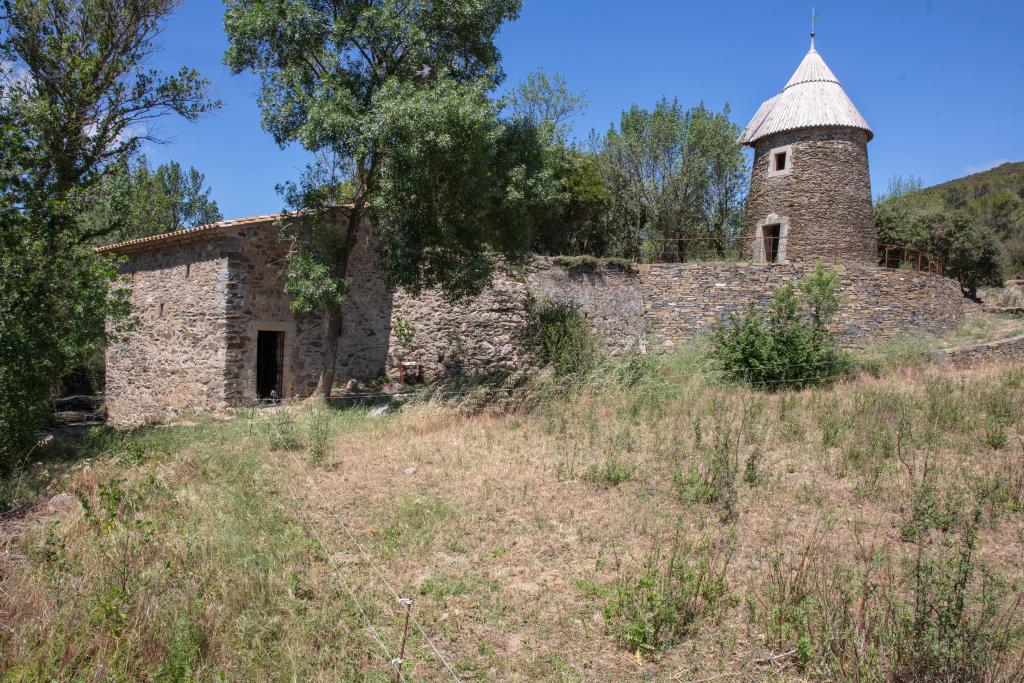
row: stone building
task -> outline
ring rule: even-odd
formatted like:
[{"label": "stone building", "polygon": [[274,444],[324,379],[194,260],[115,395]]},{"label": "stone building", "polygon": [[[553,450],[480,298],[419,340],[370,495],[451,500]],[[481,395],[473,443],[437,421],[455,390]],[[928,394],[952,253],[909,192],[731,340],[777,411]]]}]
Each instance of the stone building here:
[{"label": "stone building", "polygon": [[[862,346],[894,334],[947,331],[960,323],[963,314],[961,289],[955,282],[931,272],[879,267],[866,150],[873,133],[815,49],[811,49],[783,92],[763,104],[739,141],[756,149],[744,235],[753,258],[743,263],[657,263],[630,268],[604,267],[565,268],[556,259],[537,258],[520,273],[500,273],[478,298],[453,305],[436,291],[414,296],[390,289],[374,265],[374,251],[369,241],[358,244],[350,269],[350,284],[336,362],[336,383],[378,377],[403,363],[416,364],[431,378],[455,372],[476,375],[512,372],[530,363],[532,356],[523,334],[530,320],[530,302],[545,298],[576,302],[610,354],[638,348],[664,350],[683,345],[747,306],[765,304],[778,288],[809,273],[819,259],[836,265],[841,285],[837,332],[847,346]],[[284,292],[283,265],[287,254],[274,216],[256,216],[106,246],[97,252],[122,256],[121,270],[130,286],[135,328],[112,342],[107,351],[107,411],[111,423],[129,425],[166,419],[182,413],[218,410],[270,397],[299,398],[312,394],[322,369],[327,324],[322,315],[294,315]]]},{"label": "stone building", "polygon": [[[327,325],[321,315],[297,315],[290,310],[282,276],[285,249],[273,216],[257,216],[101,247],[100,253],[122,255],[121,271],[130,288],[136,327],[110,344],[107,350],[106,406],[111,424],[131,425],[250,404],[259,397],[302,398],[312,394],[320,373]],[[414,296],[390,289],[374,267],[371,244],[361,243],[353,258],[350,286],[336,364],[336,383],[378,377],[402,363],[416,363],[430,379],[454,372],[477,375],[511,372],[528,365],[532,355],[521,334],[528,326],[530,301],[546,298],[573,301],[579,306],[610,353],[678,348],[749,305],[766,303],[777,288],[810,272],[811,263],[657,263],[624,270],[618,267],[566,268],[549,258],[537,258],[520,273],[501,273],[479,297],[454,305],[436,291]],[[881,268],[874,264],[851,262],[838,267],[843,305],[836,326],[846,345],[861,346],[894,334],[925,331],[939,333],[956,326],[962,318],[962,296],[957,283],[932,273]],[[413,330],[412,341],[395,329]]]},{"label": "stone building", "polygon": [[[138,423],[188,411],[203,412],[234,405],[251,404],[256,398],[310,396],[321,371],[326,322],[319,316],[297,316],[290,310],[282,273],[285,251],[274,216],[258,216],[138,239],[100,248],[97,252],[127,257],[121,268],[131,290],[132,312],[137,321],[135,328],[108,346],[106,362],[107,413],[114,423]],[[336,366],[340,377],[372,377],[383,373],[389,341],[391,296],[383,280],[371,273],[371,248],[365,243],[358,245],[349,270],[357,283],[347,302]]]},{"label": "stone building", "polygon": [[744,235],[755,260],[772,262],[787,261],[812,261],[877,263],[878,257],[868,164],[867,145],[874,133],[815,48],[812,33],[810,50],[781,93],[763,103],[740,138],[740,142],[756,150],[748,197]]}]

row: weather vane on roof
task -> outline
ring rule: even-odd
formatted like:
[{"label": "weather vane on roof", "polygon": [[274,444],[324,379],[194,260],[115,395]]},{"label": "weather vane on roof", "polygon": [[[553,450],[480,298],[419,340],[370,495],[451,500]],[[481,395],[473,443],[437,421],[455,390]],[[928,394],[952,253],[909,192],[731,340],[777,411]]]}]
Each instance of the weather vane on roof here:
[{"label": "weather vane on roof", "polygon": [[814,7],[812,7],[811,24],[811,31],[810,35],[811,37],[811,48],[814,49],[814,39],[816,34],[815,30],[817,14]]}]

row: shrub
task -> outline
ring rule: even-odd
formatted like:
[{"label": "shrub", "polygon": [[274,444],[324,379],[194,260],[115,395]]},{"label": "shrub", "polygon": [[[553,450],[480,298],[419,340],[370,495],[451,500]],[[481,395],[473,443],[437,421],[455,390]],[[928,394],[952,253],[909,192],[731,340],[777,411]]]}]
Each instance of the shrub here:
[{"label": "shrub", "polygon": [[676,642],[691,633],[699,619],[716,611],[727,590],[726,575],[735,545],[731,538],[716,546],[705,540],[693,545],[675,545],[667,554],[655,549],[638,572],[622,579],[612,588],[610,600],[605,608],[605,617],[618,642],[633,652],[655,652]]},{"label": "shrub", "polygon": [[308,454],[311,464],[318,465],[324,463],[328,457],[330,434],[330,418],[326,404],[318,401],[310,410],[307,426],[308,432]]},{"label": "shrub", "polygon": [[1005,664],[1004,656],[1022,636],[1021,629],[1017,624],[1019,597],[1014,600],[1002,578],[993,574],[975,558],[977,531],[981,513],[978,507],[973,518],[964,527],[959,546],[953,553],[941,557],[919,551],[909,580],[913,593],[913,606],[908,605],[896,636],[897,677],[902,680],[970,681],[1001,680],[998,674]]},{"label": "shrub", "polygon": [[393,333],[399,345],[406,349],[411,349],[415,336],[416,330],[414,325],[402,316],[395,316],[393,324]]},{"label": "shrub", "polygon": [[801,281],[798,286],[788,283],[773,296],[766,315],[751,307],[744,316],[732,315],[728,323],[717,326],[712,334],[710,355],[713,361],[728,380],[746,382],[753,386],[773,390],[787,388],[799,389],[831,381],[850,371],[852,364],[847,353],[840,349],[830,325],[839,311],[838,276],[819,265],[816,270]]},{"label": "shrub", "polygon": [[[715,443],[708,448],[704,448],[700,427],[698,422],[695,426],[695,444],[699,454],[697,461],[685,472],[677,468],[673,472],[673,481],[677,495],[682,502],[691,503],[714,504],[718,509],[723,521],[733,521],[737,515],[738,496],[736,482],[739,470],[738,438],[734,439],[731,431],[721,427],[716,434]],[[756,477],[756,461],[753,465]],[[752,465],[748,461],[747,468]]]},{"label": "shrub", "polygon": [[270,449],[274,451],[294,451],[302,447],[295,421],[291,415],[278,408],[269,419],[265,421],[263,431],[268,442]]},{"label": "shrub", "polygon": [[745,463],[744,477],[744,482],[752,486],[756,486],[761,480],[762,476],[760,470],[760,465],[763,455],[759,448],[754,448],[748,456]]},{"label": "shrub", "polygon": [[528,334],[529,339],[541,361],[553,368],[555,374],[561,376],[586,373],[593,368],[598,359],[598,343],[588,321],[575,302],[558,302],[546,299],[531,306],[532,322]]},{"label": "shrub", "polygon": [[583,476],[584,480],[592,484],[610,487],[615,487],[622,483],[632,480],[634,473],[634,468],[620,462],[616,457],[608,457],[603,463],[590,465]]},{"label": "shrub", "polygon": [[774,648],[795,650],[799,666],[819,680],[966,681],[1019,681],[1024,670],[1018,652],[1021,637],[1019,588],[1013,588],[976,559],[978,512],[964,525],[957,544],[953,535],[940,534],[934,543],[919,536],[913,558],[903,573],[881,563],[873,553],[865,554],[855,566],[833,565],[834,548],[825,548],[817,537],[790,554],[779,548],[768,554],[768,567],[757,596],[747,600],[753,616],[765,630],[766,644]]},{"label": "shrub", "polygon": [[626,272],[633,272],[635,269],[634,264],[629,259],[613,257],[598,257],[587,255],[580,255],[576,256],[557,256],[553,258],[554,263],[568,270],[579,270],[592,271],[600,269],[601,267],[617,269]]}]

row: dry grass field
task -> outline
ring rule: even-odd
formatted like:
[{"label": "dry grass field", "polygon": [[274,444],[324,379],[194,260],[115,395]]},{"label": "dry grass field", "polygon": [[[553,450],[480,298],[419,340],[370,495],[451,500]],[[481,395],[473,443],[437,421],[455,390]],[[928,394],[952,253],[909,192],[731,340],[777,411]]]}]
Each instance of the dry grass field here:
[{"label": "dry grass field", "polygon": [[1024,365],[961,370],[917,365],[849,379],[825,389],[769,393],[717,383],[696,370],[690,356],[612,367],[584,386],[554,390],[551,383],[487,408],[477,395],[413,403],[380,418],[360,406],[295,406],[121,434],[99,430],[49,446],[87,456],[55,479],[39,504],[3,518],[0,540],[0,669],[4,680],[395,680],[388,662],[402,643],[403,612],[391,591],[414,600],[403,673],[408,681],[452,680],[446,661],[461,680],[580,681],[1021,680],[1024,559]]}]

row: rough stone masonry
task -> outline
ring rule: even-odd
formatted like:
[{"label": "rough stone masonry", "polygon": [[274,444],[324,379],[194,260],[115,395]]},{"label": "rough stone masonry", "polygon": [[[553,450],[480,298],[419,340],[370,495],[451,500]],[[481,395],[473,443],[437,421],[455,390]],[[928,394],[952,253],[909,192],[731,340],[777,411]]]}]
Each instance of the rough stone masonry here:
[{"label": "rough stone masonry", "polygon": [[[135,241],[106,250],[126,256],[122,266],[138,327],[110,343],[107,353],[107,409],[111,423],[131,425],[251,403],[257,396],[258,335],[261,331],[280,333],[280,357],[276,361],[282,398],[310,396],[319,374],[326,326],[321,316],[298,316],[289,309],[282,275],[285,247],[271,216]],[[521,273],[499,275],[479,297],[453,304],[435,291],[416,297],[390,289],[372,266],[372,245],[363,242],[354,257],[351,286],[337,362],[337,382],[378,377],[401,362],[421,364],[430,378],[453,372],[476,374],[513,371],[526,365],[530,352],[521,339],[529,317],[528,302],[546,297],[577,302],[611,354],[633,349],[662,351],[682,346],[734,312],[768,300],[775,290],[812,269],[808,264],[726,263],[652,264],[632,271],[614,267],[567,269],[546,258],[537,258]],[[898,333],[946,331],[960,324],[963,298],[955,281],[923,272],[850,264],[839,268],[844,303],[837,326],[847,344],[858,346]],[[395,327],[413,331],[412,340],[404,347]]]}]

